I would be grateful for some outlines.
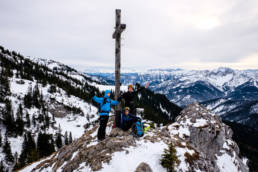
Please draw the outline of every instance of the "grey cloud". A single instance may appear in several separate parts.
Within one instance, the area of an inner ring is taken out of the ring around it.
[[[188,0],[183,0],[179,2],[166,0],[162,1],[147,0],[139,1],[134,0],[122,1],[115,0],[105,1],[95,0],[97,1],[81,0],[76,1],[60,0],[53,1],[47,0],[28,0],[24,1],[14,0],[0,1],[0,20],[1,24],[0,31],[0,44],[29,56],[55,59],[68,64],[75,65],[78,61],[78,66],[85,67],[89,64],[104,64],[112,66],[114,61],[114,40],[110,39],[114,28],[114,12],[115,8],[122,8],[122,21],[127,24],[127,30],[123,33],[122,50],[122,66],[150,67],[161,66],[171,66],[176,63],[196,61],[207,62],[236,62],[252,54],[258,53],[257,41],[258,35],[258,5],[256,0],[242,0],[208,1],[196,0],[195,4],[190,4]],[[190,17],[203,10],[205,12],[199,14],[205,16],[208,10],[204,8],[209,8],[218,16],[221,23],[216,27],[206,30],[197,28],[184,21]]]

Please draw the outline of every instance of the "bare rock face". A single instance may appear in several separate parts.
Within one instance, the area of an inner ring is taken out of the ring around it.
[[[136,169],[135,172],[153,172],[149,165],[146,163],[142,162]]]
[[[62,118],[66,116],[66,115],[72,113],[64,107],[64,105],[54,102],[50,105],[52,106],[49,106],[49,110],[55,117]]]

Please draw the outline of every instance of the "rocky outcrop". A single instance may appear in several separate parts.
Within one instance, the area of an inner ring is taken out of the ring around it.
[[[108,137],[103,141],[97,143],[96,136],[98,126],[89,129],[82,137],[71,144],[63,147],[47,159],[41,161],[34,165],[32,171],[61,171],[65,172],[80,171],[96,171],[100,170],[105,171],[105,169],[116,165],[119,166],[124,161],[128,161],[123,165],[128,165],[127,171],[145,172],[160,171],[165,171],[158,162],[159,162],[165,146],[172,143],[175,148],[177,159],[174,170],[179,172],[184,171],[193,171],[214,172],[225,171],[229,170],[233,172],[247,172],[248,168],[239,156],[239,149],[237,145],[232,139],[232,130],[222,122],[220,117],[213,114],[204,107],[196,103],[194,103],[183,110],[180,115],[173,124],[158,128],[151,128],[149,132],[142,138],[135,138],[131,135],[131,131],[125,132],[119,129],[112,129],[112,121],[109,122],[107,130]],[[113,159],[120,161],[115,164]],[[164,147],[155,151],[159,146]],[[134,168],[130,170],[129,169],[133,164]],[[142,157],[137,159],[137,155]],[[124,158],[126,155],[128,158]],[[152,151],[154,155],[152,156]]]
[[[223,123],[220,117],[214,114],[209,111],[203,106],[202,106],[197,103],[193,103],[195,104],[190,105],[182,111],[180,116],[177,118],[175,123],[162,129],[167,132],[170,132],[170,136],[177,138],[173,142],[177,148],[185,148],[189,150],[184,153],[184,157],[181,158],[186,160],[185,161],[189,169],[194,171],[198,170],[203,171],[217,172],[225,170],[225,165],[230,166],[237,171],[245,172],[248,171],[248,168],[239,157],[239,149],[236,143],[232,140],[232,136],[233,132],[228,126]]]
[[[137,168],[135,172],[153,172],[149,165],[146,163],[142,162]]]

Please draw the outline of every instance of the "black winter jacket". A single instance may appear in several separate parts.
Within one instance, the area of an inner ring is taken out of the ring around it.
[[[126,91],[128,92],[123,93],[118,99],[118,101],[124,100],[125,104],[124,105],[125,107],[129,107],[130,108],[130,112],[136,113],[135,112],[134,99],[135,97],[138,93],[139,92],[145,88],[142,87],[138,87],[137,89],[132,92]]]

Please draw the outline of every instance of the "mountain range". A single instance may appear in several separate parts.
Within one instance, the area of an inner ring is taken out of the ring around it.
[[[180,106],[183,107],[196,101],[201,103],[218,115],[222,116],[223,119],[240,123],[256,128],[258,130],[258,79],[258,70],[236,70],[229,68],[222,67],[212,70],[194,70],[172,69],[151,69],[145,72],[123,73],[121,75],[121,82],[123,85],[139,83],[141,84],[150,83],[150,89],[155,92],[165,95],[170,101],[175,103]],[[113,84],[114,80],[114,73],[99,73],[95,71],[91,73],[87,69],[87,74],[105,81],[110,84]]]

